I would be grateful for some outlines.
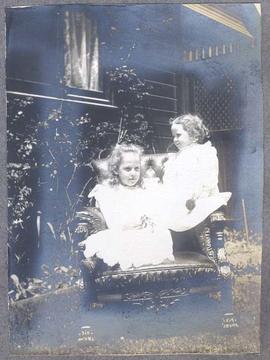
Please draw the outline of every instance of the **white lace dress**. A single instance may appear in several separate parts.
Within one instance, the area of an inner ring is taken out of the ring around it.
[[[212,145],[210,141],[203,144],[199,144],[195,143],[172,155],[165,164],[163,183],[160,190],[161,204],[160,221],[167,223],[167,227],[175,231],[185,231],[199,224],[214,211],[223,205],[226,205],[231,196],[231,192],[219,192],[218,185],[218,177],[219,167],[216,149]],[[190,212],[186,206],[186,201],[192,198],[196,200],[196,207]]]
[[[95,254],[104,260],[108,265],[113,266],[118,262],[123,270],[127,269],[133,266],[137,267],[150,264],[155,265],[167,260],[173,260],[173,256],[172,241],[170,233],[166,228],[152,222],[150,218],[152,205],[151,203],[151,197],[148,197],[149,192],[141,188],[131,188],[120,185],[114,187],[107,185],[97,185],[89,195],[89,197],[95,197],[101,211],[107,223],[108,229],[92,235],[88,237],[85,241],[86,248],[84,253],[87,258]]]

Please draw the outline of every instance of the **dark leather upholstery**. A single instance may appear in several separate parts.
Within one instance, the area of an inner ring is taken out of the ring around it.
[[[215,268],[215,264],[204,255],[197,252],[181,251],[179,251],[174,253],[175,260],[175,264],[176,266],[180,266],[186,268],[206,267],[211,268]]]
[[[212,273],[212,277],[217,277],[217,268],[215,264],[204,255],[194,252],[179,252],[175,254],[175,262],[165,262],[159,265],[148,265],[135,268],[131,268],[127,270],[107,271],[96,277],[95,282],[97,286],[97,290],[102,291],[125,289],[126,292],[129,289],[143,288],[155,284],[163,287],[167,285],[171,286],[173,281],[174,284],[183,281],[188,280],[188,281],[196,275],[205,276],[209,277]]]

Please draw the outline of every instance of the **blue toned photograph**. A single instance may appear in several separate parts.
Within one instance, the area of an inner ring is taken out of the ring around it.
[[[263,179],[263,132],[261,66],[261,9],[259,4],[226,4],[62,5],[6,7],[6,75],[7,125],[9,329],[11,353],[15,355],[114,355],[199,353],[208,354],[253,353],[260,352],[260,310]]]

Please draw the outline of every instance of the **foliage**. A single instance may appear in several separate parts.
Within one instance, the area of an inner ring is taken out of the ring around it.
[[[228,257],[234,277],[237,277],[238,275],[253,274],[260,274],[261,266],[261,260],[262,250],[261,243],[262,239],[261,235],[256,233],[250,232],[248,239],[243,231],[230,230],[226,230],[225,235],[225,245],[226,253]]]
[[[112,146],[117,136],[115,125],[108,122],[94,121],[88,112],[78,117],[73,115],[71,107],[54,106],[50,105],[45,108],[31,98],[25,99],[11,98],[8,105],[8,190],[9,222],[9,243],[11,256],[15,256],[16,262],[28,262],[27,253],[21,249],[27,248],[25,228],[31,227],[33,237],[37,234],[37,243],[42,235],[42,226],[47,226],[47,234],[50,234],[52,239],[62,243],[63,249],[68,253],[72,252],[73,234],[70,225],[77,209],[83,201],[86,189],[93,180],[93,172],[90,165],[92,159],[97,158],[104,148]],[[84,178],[80,179],[82,173],[84,169]],[[22,259],[22,252],[27,258]]]
[[[79,277],[79,269],[73,268],[70,264],[68,267],[60,265],[54,267],[50,267],[45,264],[41,265],[42,272],[42,276],[39,278],[28,277],[24,280],[20,282],[19,277],[15,274],[10,275],[11,282],[10,289],[8,294],[10,303],[11,304],[18,300],[24,299],[61,289],[74,286],[78,286],[80,282]]]
[[[146,84],[140,80],[134,69],[123,66],[112,70],[107,74],[111,85],[115,104],[119,105],[119,119],[115,121],[108,121],[92,110],[76,109],[74,105],[60,102],[47,102],[29,97],[18,97],[10,96],[8,103],[8,128],[7,132],[8,148],[8,197],[9,219],[8,224],[9,234],[10,264],[28,264],[30,255],[37,250],[41,252],[42,241],[52,245],[50,261],[58,262],[64,258],[69,259],[74,253],[74,234],[73,220],[76,213],[85,203],[87,192],[96,180],[91,165],[91,161],[102,156],[110,150],[115,143],[125,141],[139,144],[146,148],[151,144],[152,131],[146,117],[146,98],[148,94]],[[12,272],[19,271],[16,267]]]
[[[147,101],[151,87],[139,78],[135,69],[130,68],[126,65],[122,65],[109,72],[108,73],[112,89],[115,104],[119,107],[120,113],[120,125],[118,137],[118,143],[125,142],[134,143],[142,146],[145,148],[151,148],[152,144],[152,140],[153,130],[147,118]]]
[[[36,142],[32,136],[32,132],[27,128],[23,132],[22,121],[28,115],[27,110],[33,102],[32,98],[28,97],[22,100],[18,99],[14,99],[12,103],[13,110],[11,115],[8,111],[8,118],[7,141],[9,150],[8,155],[8,171],[7,175],[8,183],[8,199],[9,219],[9,233],[11,234],[14,230],[23,226],[23,217],[27,209],[33,206],[33,204],[30,200],[30,197],[32,190],[27,184],[27,178],[29,177],[30,165],[27,161],[31,154]],[[17,124],[17,130],[13,131],[14,124]],[[10,109],[10,102],[8,102],[8,110]]]

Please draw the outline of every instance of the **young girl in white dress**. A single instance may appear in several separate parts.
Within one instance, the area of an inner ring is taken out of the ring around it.
[[[99,184],[90,192],[89,197],[94,197],[105,219],[108,229],[92,235],[87,238],[84,242],[85,246],[85,250],[84,254],[86,257],[97,256],[111,267],[118,263],[123,271],[133,266],[137,267],[150,264],[153,265],[159,264],[166,260],[173,260],[173,252],[171,235],[168,229],[160,226],[152,221],[151,216],[152,208],[150,192],[144,189],[142,181],[141,170],[141,156],[142,152],[140,148],[134,145],[129,145],[123,144],[115,147],[109,159],[109,168],[110,176],[108,180],[102,184]]]
[[[171,128],[174,143],[179,151],[175,154],[171,154],[170,158],[164,165],[164,172],[162,190],[162,197],[161,218],[166,222],[169,229],[176,231],[186,231],[196,226],[208,217],[211,213],[227,203],[231,196],[231,192],[219,192],[218,183],[218,177],[219,167],[216,148],[212,146],[211,142],[206,140],[209,136],[209,132],[203,123],[202,119],[196,115],[186,114],[172,119]],[[194,204],[194,208],[192,209],[192,204]]]

